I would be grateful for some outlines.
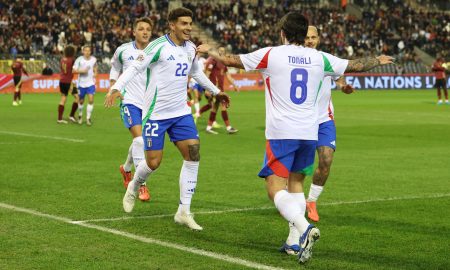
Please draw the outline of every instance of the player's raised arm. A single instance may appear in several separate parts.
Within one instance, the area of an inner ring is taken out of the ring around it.
[[[207,53],[208,55],[221,62],[226,66],[230,66],[242,69],[244,69],[244,66],[241,60],[239,55],[230,54],[224,53],[220,53],[218,49],[212,47],[208,44],[203,44],[197,47],[197,51],[200,53]]]
[[[196,57],[193,62],[191,70],[189,75],[197,81],[201,86],[209,91],[215,96],[219,99],[228,107],[230,102],[230,98],[229,97],[225,92],[221,92],[219,88],[212,83],[208,78],[203,71],[203,67],[201,67],[198,63],[198,61]]]
[[[394,63],[394,58],[390,56],[384,55],[380,55],[382,56],[374,57],[369,57],[361,58],[353,60],[349,60],[348,65],[345,71],[346,72],[362,72],[370,70],[376,67],[381,65],[392,64]]]

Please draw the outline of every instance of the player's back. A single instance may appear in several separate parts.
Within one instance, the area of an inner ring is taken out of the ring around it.
[[[72,70],[74,62],[74,59],[71,57],[63,57],[60,61],[60,67],[61,71],[60,76],[60,82],[63,83],[71,83],[73,78],[73,74]]]
[[[317,140],[317,114],[316,97],[324,74],[323,69],[323,61],[322,57],[316,50],[293,45],[282,45],[268,50],[265,62],[260,63],[267,66],[262,71],[266,84],[266,135],[267,139],[292,139]]]

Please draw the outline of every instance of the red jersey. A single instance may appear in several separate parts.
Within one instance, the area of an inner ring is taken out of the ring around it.
[[[211,72],[209,78],[211,82],[218,86],[219,89],[224,90],[224,80],[225,74],[228,70],[227,68],[222,62],[218,61],[211,57],[210,57],[206,60],[205,65],[206,69],[210,71]]]
[[[442,60],[436,60],[433,64],[432,69],[435,73],[436,80],[437,79],[445,79],[445,68],[441,65],[445,62]]]
[[[14,74],[14,76],[22,76],[22,72],[26,74],[28,77],[28,74],[24,68],[22,62],[17,61],[12,64],[11,68]]]
[[[63,57],[60,61],[60,66],[61,70],[60,77],[60,82],[63,83],[71,83],[73,78],[73,74],[72,70],[74,63],[74,58],[68,57]]]

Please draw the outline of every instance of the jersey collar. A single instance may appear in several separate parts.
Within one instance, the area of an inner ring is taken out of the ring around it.
[[[168,41],[172,46],[177,47],[177,45],[170,39],[169,34],[165,34],[165,36]],[[185,40],[181,46],[184,47],[186,46],[186,42]]]

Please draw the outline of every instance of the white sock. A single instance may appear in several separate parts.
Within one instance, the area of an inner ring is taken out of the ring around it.
[[[83,110],[84,104],[78,104],[78,114],[80,118],[81,118],[83,114]]]
[[[179,184],[180,186],[180,201],[179,205],[178,212],[183,212],[189,214],[190,212],[190,206],[193,195],[195,193],[195,189],[197,184],[197,180],[199,165],[199,161],[183,161],[183,165],[180,174]]]
[[[91,117],[92,112],[94,108],[94,104],[88,104],[87,107],[87,119],[90,119]]]
[[[133,164],[133,160],[132,151],[133,143],[132,143],[129,148],[126,161],[125,162],[123,166],[124,170],[127,172],[131,171],[131,167]]]
[[[200,107],[199,102],[195,102],[197,103],[194,103],[195,113],[196,114],[198,115],[200,112]]]
[[[295,198],[289,193],[285,190],[281,190],[275,194],[274,201],[276,207],[280,213],[285,219],[293,224],[302,235],[309,225],[309,224],[304,215],[304,212],[298,204]]]
[[[308,199],[309,202],[313,202],[317,201],[319,197],[322,192],[324,187],[323,186],[319,186],[314,184],[311,184],[309,192]]]
[[[147,165],[146,161],[142,160],[134,174],[133,180],[129,183],[128,188],[130,190],[136,194],[138,191],[140,186],[144,184],[149,176],[153,171]]]
[[[135,169],[137,169],[141,161],[144,160],[145,162],[144,146],[143,137],[141,136],[134,138],[132,144],[132,154],[133,162],[135,166]]]
[[[295,245],[293,244],[299,245],[299,239],[301,235],[297,228],[289,222],[289,234],[287,239],[286,242],[288,245]],[[307,212],[306,211],[306,202],[305,198],[304,193],[290,193],[291,195],[299,206],[303,213]]]
[[[211,125],[207,125],[206,130],[211,130],[212,128],[212,126]]]

